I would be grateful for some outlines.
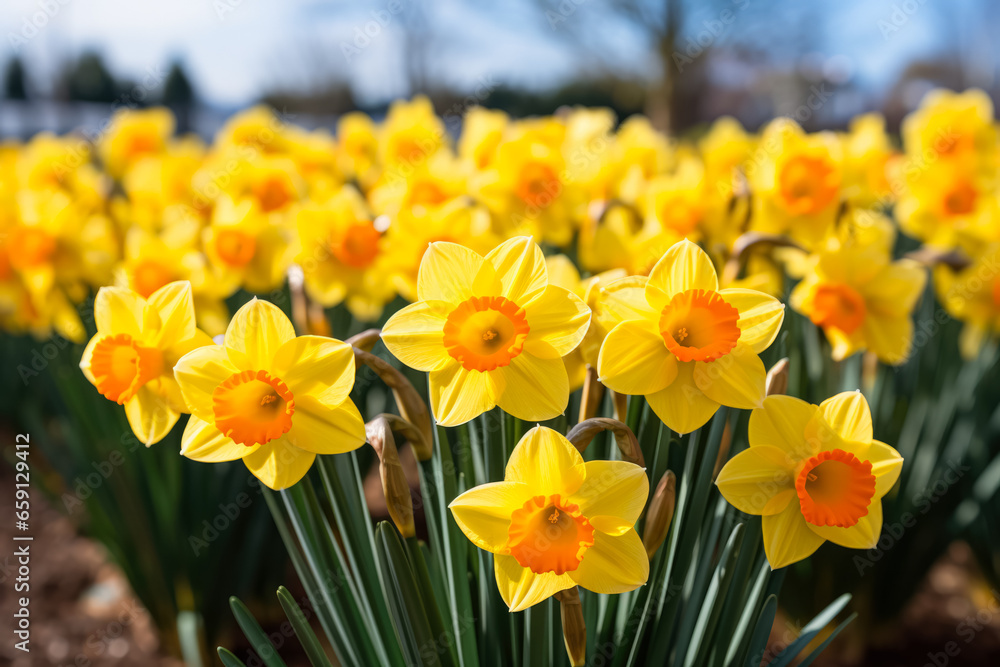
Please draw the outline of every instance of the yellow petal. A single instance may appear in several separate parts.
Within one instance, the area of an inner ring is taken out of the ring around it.
[[[865,287],[865,299],[870,311],[884,316],[909,317],[924,289],[927,278],[927,271],[922,265],[910,260],[900,260],[887,266],[870,282]]]
[[[532,300],[546,288],[548,281],[544,257],[540,249],[529,236],[511,238],[496,247],[486,256],[486,260],[492,264],[502,285],[502,295],[520,305]]]
[[[620,323],[609,332],[601,346],[598,361],[598,372],[602,383],[616,392],[633,395],[646,395],[660,391],[672,383],[677,376],[678,364],[676,357],[668,350],[661,335],[650,328],[645,321],[633,320]]]
[[[784,450],[793,461],[797,462],[815,455],[819,450],[819,443],[806,438],[807,428],[818,412],[818,407],[791,396],[776,395],[765,398],[762,408],[751,413],[748,428],[748,439],[751,447],[770,446]]]
[[[818,526],[807,524],[814,533],[822,538],[844,547],[856,549],[870,549],[875,547],[881,534],[883,519],[883,514],[880,500],[874,499],[868,509],[868,514],[860,519],[856,525],[846,528],[831,526]]]
[[[720,472],[716,482],[724,498],[732,505],[742,512],[755,515],[774,514],[783,510],[795,494],[793,472],[794,462],[785,451],[769,445],[761,445],[752,447],[739,453],[727,462]]]
[[[764,516],[762,520],[763,541],[767,558],[772,570],[779,569],[804,559],[813,554],[824,541],[824,538],[813,532],[801,513],[798,500],[789,503],[783,511],[777,514]]]
[[[512,360],[510,364],[492,371],[496,389],[496,404],[508,413],[524,421],[537,422],[554,418],[565,411],[569,400],[569,380],[565,365],[560,357],[554,353],[541,357],[525,351]]]
[[[430,397],[433,414],[438,424],[446,426],[456,426],[462,424],[491,409],[496,405],[494,384],[488,372],[470,371],[456,363],[430,373]]]
[[[291,487],[305,476],[315,459],[316,454],[301,449],[290,444],[283,438],[278,438],[267,443],[245,456],[243,460],[247,467],[260,481],[273,490],[280,490]]]
[[[87,344],[81,356],[80,367],[87,380],[92,384],[96,384],[96,380],[91,371],[91,367],[93,351],[99,340],[105,336],[100,333],[93,336]]]
[[[707,397],[695,384],[693,374],[696,362],[678,363],[678,373],[676,379],[664,389],[646,396],[646,400],[655,413],[668,428],[680,434],[689,433],[704,425],[715,413],[719,407],[719,403]]]
[[[721,290],[719,293],[727,302],[738,310],[740,315],[737,325],[741,331],[739,341],[749,344],[755,353],[760,353],[771,345],[779,332],[784,318],[784,305],[779,301],[770,295],[750,289],[732,288]]]
[[[354,450],[365,444],[366,438],[364,421],[358,410],[351,400],[343,400],[335,405],[323,402],[313,395],[295,396],[295,411],[292,417],[292,428],[283,436],[289,443],[300,449],[318,454],[338,454]]]
[[[500,285],[492,265],[476,252],[462,245],[446,242],[437,242],[430,245],[423,255],[418,273],[417,284],[417,296],[420,301],[434,300],[455,303],[464,301],[473,296],[486,296],[499,294]]]
[[[522,611],[550,597],[556,593],[577,585],[568,574],[557,575],[552,573],[535,574],[529,569],[521,566],[513,556],[496,554],[494,558],[494,567],[497,584],[501,596],[511,612]]]
[[[560,357],[566,356],[579,345],[586,333],[590,322],[591,314],[590,310],[580,298],[571,292],[561,287],[549,285],[532,299],[523,305],[530,329],[528,341],[529,346],[535,340],[541,340],[551,345]]]
[[[622,461],[591,461],[585,463],[585,478],[579,489],[569,498],[570,502],[578,505],[582,514],[588,517],[604,517],[617,519],[617,525],[613,532],[620,533],[619,526],[632,527],[642,512],[649,494],[649,483],[645,470],[637,465]],[[605,520],[598,529],[606,532],[610,524]]]
[[[206,421],[214,422],[213,401],[213,394],[218,385],[241,370],[232,361],[225,347],[220,345],[211,345],[198,348],[183,356],[174,367],[174,376],[180,386],[185,402],[193,414]]]
[[[565,255],[560,254],[546,257],[545,260],[549,284],[559,286],[572,291],[576,289],[580,282],[580,275],[578,270],[572,261]]]
[[[594,533],[594,545],[587,549],[578,568],[567,573],[577,584],[590,591],[606,594],[617,594],[636,589],[647,582],[649,573],[649,560],[643,544],[636,531],[631,529],[615,537],[598,531]]]
[[[654,311],[650,306],[645,297],[646,278],[641,276],[630,276],[612,282],[600,290],[600,294],[594,312],[595,321],[599,324],[602,329],[609,331],[621,322],[631,320],[648,320],[654,328],[659,318],[659,311]]]
[[[547,427],[537,426],[528,431],[513,450],[507,464],[505,472],[505,480],[509,482],[520,482],[526,485],[533,495],[546,495],[559,494],[566,497],[578,491],[583,483],[586,473],[583,459],[579,452],[563,435]]]
[[[278,349],[271,365],[272,372],[287,385],[295,398],[297,410],[301,398],[309,393],[322,403],[329,406],[339,405],[347,398],[353,388],[355,376],[355,364],[353,348],[346,343],[322,336],[306,335],[289,340]]]
[[[862,327],[865,341],[869,349],[884,363],[891,365],[899,365],[909,357],[911,349],[913,336],[913,324],[908,316],[896,317],[883,317],[870,314],[866,317]]]
[[[841,448],[855,455],[859,460],[868,461],[872,464],[872,473],[876,479],[874,499],[878,500],[889,492],[899,477],[903,464],[903,458],[895,449],[883,442],[874,440],[870,443],[866,443],[846,441],[841,444]]]
[[[124,333],[136,338],[140,335],[140,328],[144,318],[144,310],[146,302],[136,293],[126,288],[104,286],[100,288],[95,299],[94,314],[98,332],[106,335]]]
[[[393,314],[382,328],[381,337],[389,351],[406,366],[425,372],[439,370],[445,366],[451,358],[444,346],[443,337],[443,329],[447,318],[449,305],[442,301],[421,301],[405,307]]]
[[[167,399],[154,392],[147,386],[141,386],[134,396],[125,403],[126,416],[135,436],[147,447],[157,443],[167,435],[179,419],[180,413],[173,408]]]
[[[766,371],[760,359],[750,346],[740,341],[730,353],[712,362],[695,362],[694,380],[699,389],[709,398],[723,405],[743,409],[751,409],[760,407],[765,397],[765,387]]]
[[[285,314],[275,304],[255,298],[237,310],[227,330],[225,336],[225,346],[244,353],[254,370],[270,370],[272,362],[278,350],[282,345],[295,337],[293,326]]]
[[[221,433],[216,426],[193,415],[189,419],[182,437],[181,454],[190,459],[202,462],[220,462],[237,460],[258,449],[260,445],[247,446],[236,442]]]
[[[453,500],[449,506],[458,525],[468,539],[480,548],[495,553],[501,553],[507,542],[512,513],[523,506],[532,495],[532,491],[527,485],[516,482],[505,481],[484,484],[470,489]]]
[[[688,290],[697,289],[712,291],[718,291],[718,283],[716,271],[709,257],[698,245],[684,239],[673,245],[656,264],[650,273],[646,291],[647,301],[654,310],[660,311],[674,295]]]
[[[146,309],[153,309],[157,314],[160,325],[159,331],[152,342],[157,345],[189,340],[195,337],[197,333],[193,300],[190,281],[178,281],[167,284],[151,294],[147,302]]]
[[[819,410],[828,424],[844,439],[865,443],[871,442],[873,437],[873,428],[871,412],[867,401],[860,391],[843,392],[825,400],[819,405]]]

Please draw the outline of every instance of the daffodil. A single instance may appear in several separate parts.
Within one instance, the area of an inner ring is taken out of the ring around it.
[[[255,476],[268,487],[277,490],[293,486],[307,473],[317,454],[334,454],[353,450],[365,443],[364,421],[349,397],[354,382],[355,368],[352,347],[339,341],[319,336],[295,336],[291,321],[272,303],[254,299],[238,310],[226,331],[223,344],[199,348],[181,358],[172,369],[192,415],[183,434],[181,454],[192,459],[211,463],[241,459]]]
[[[130,290],[116,287],[102,287],[97,294],[94,309],[97,332],[85,348],[80,364],[85,377],[107,398],[124,406],[128,421],[137,438],[147,446],[157,443],[165,437],[183,413],[188,411],[172,371],[174,363],[184,355],[197,348],[211,344],[211,338],[196,327],[193,299],[190,284],[186,282],[173,282],[155,291],[146,299]]]
[[[464,423],[497,405],[512,415],[530,421],[548,420],[563,412],[568,404],[569,382],[562,359],[582,341],[590,320],[590,311],[578,297],[567,290],[550,284],[541,250],[527,236],[507,240],[484,257],[463,246],[446,242],[432,243],[422,259],[417,284],[418,301],[396,312],[383,327],[382,338],[389,350],[407,366],[430,373],[430,399],[437,423],[448,426]]]
[[[805,277],[793,290],[789,300],[791,305],[823,330],[833,347],[833,359],[841,360],[860,350],[869,349],[884,363],[900,364],[909,356],[913,332],[911,314],[926,284],[926,271],[916,262],[906,259],[892,261],[888,247],[878,242],[864,243],[831,240],[828,246],[809,259],[810,268]]]
[[[512,612],[521,611],[561,591],[578,585],[596,593],[615,594],[632,590],[647,582],[650,562],[634,526],[648,498],[648,481],[643,468],[624,461],[586,461],[566,438],[549,428],[537,426],[524,435],[510,456],[503,481],[481,485],[458,496],[449,506],[461,530],[475,545],[494,554],[495,575],[500,594]]]
[[[746,289],[719,289],[716,272],[708,256],[693,242],[682,240],[665,253],[644,283],[633,283],[609,296],[607,303],[624,318],[605,336],[597,365],[601,382],[618,393],[645,396],[651,408],[669,428],[683,434],[694,430],[706,423],[721,405],[744,409],[758,408],[764,397],[765,368],[758,355],[774,341],[784,318],[783,304],[769,295]]]
[[[834,133],[805,134],[795,122],[788,119],[779,119],[771,123],[765,130],[753,159],[753,168],[748,173],[754,203],[752,228],[765,233],[787,234],[802,244],[811,247],[823,240],[835,221],[843,194],[843,144]]]
[[[472,170],[482,170],[488,168],[494,161],[497,149],[503,139],[506,130],[510,121],[506,113],[498,110],[491,110],[476,106],[468,110],[463,120],[461,134],[457,148],[459,158],[466,162]]]
[[[291,235],[282,226],[271,223],[254,200],[244,199],[237,202],[227,195],[222,195],[215,203],[211,223],[203,232],[203,246],[208,257],[225,278],[242,286],[250,292],[263,293],[276,289],[282,285],[292,257]]]
[[[575,206],[579,203],[580,183],[569,178],[566,158],[561,150],[566,128],[554,120],[518,124],[510,139],[501,144],[490,169],[481,172],[473,191],[490,209],[499,224],[498,232],[505,235],[528,232],[558,246],[566,246],[572,238],[575,225]]]
[[[895,194],[890,179],[890,172],[893,165],[897,164],[901,157],[892,147],[885,129],[885,118],[878,113],[860,115],[851,121],[848,132],[844,137],[844,197],[857,206],[885,208],[895,200]]]
[[[867,402],[861,392],[843,392],[816,406],[792,397],[779,395],[766,398],[762,408],[753,412],[749,422],[749,448],[733,457],[721,470],[716,482],[725,499],[742,512],[761,516],[765,551],[771,569],[778,569],[807,558],[826,540],[847,548],[868,549],[875,547],[882,530],[882,498],[891,490],[901,471],[903,460],[895,449],[873,438],[872,418]]]
[[[922,100],[919,108],[904,119],[901,130],[904,149],[912,167],[939,162],[958,162],[974,168],[990,170],[997,165],[996,145],[997,133],[994,123],[994,109],[990,97],[982,90],[972,89],[959,93],[937,88],[929,93]]]
[[[934,269],[934,282],[939,301],[950,315],[963,323],[959,341],[961,354],[967,359],[974,359],[985,341],[1000,333],[1000,244],[993,243],[974,253],[971,263],[960,270],[941,265]]]
[[[391,105],[384,122],[379,129],[379,157],[383,168],[401,175],[408,169],[416,168],[447,145],[448,134],[441,119],[436,116],[432,104],[428,98],[421,95],[409,101],[397,101]]]
[[[345,186],[323,202],[308,204],[299,211],[296,219],[300,249],[297,260],[303,271],[307,294],[322,305],[328,307],[345,302],[354,316],[366,321],[377,319],[385,306],[394,296],[392,276],[385,252],[384,219],[375,220],[362,194],[351,186]]]
[[[161,153],[165,150],[174,131],[175,122],[172,113],[166,108],[159,107],[142,110],[122,109],[115,113],[99,144],[101,156],[108,173],[115,178],[121,178],[132,165],[140,158]]]

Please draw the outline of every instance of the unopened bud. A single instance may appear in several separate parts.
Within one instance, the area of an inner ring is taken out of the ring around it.
[[[645,467],[644,458],[636,437],[630,428],[621,421],[607,418],[593,418],[581,422],[572,428],[566,437],[582,454],[598,432],[612,431],[623,460],[632,463],[641,467]]]
[[[555,594],[556,599],[561,603],[561,616],[565,645],[570,662],[573,667],[583,667],[586,663],[586,641],[587,633],[578,588],[575,586]]]
[[[411,383],[401,372],[386,361],[356,346],[354,350],[356,364],[363,364],[375,372],[392,391],[401,417],[416,427],[424,436],[420,442],[411,441],[417,458],[422,461],[430,459],[432,455],[433,434],[429,411],[426,404]]]
[[[390,517],[403,537],[407,538],[415,535],[415,526],[410,488],[400,461],[389,421],[382,415],[366,424],[366,435],[369,442],[378,455],[380,476],[388,510]]]
[[[659,481],[649,507],[644,528],[643,543],[648,557],[651,561],[655,554],[666,538],[673,518],[676,502],[676,477],[674,473],[668,470]]]
[[[765,383],[766,396],[777,395],[782,395],[786,394],[788,386],[789,364],[788,358],[782,358],[768,371]]]

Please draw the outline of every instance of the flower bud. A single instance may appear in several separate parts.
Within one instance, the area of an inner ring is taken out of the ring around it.
[[[586,638],[587,634],[578,587],[574,587],[555,593],[555,598],[561,602],[561,616],[565,645],[570,662],[573,667],[583,667],[586,662]]]
[[[650,561],[667,536],[674,513],[676,501],[676,475],[668,469],[659,482],[650,503],[646,519],[643,537],[643,543]]]
[[[388,513],[402,536],[406,538],[415,536],[415,526],[410,488],[401,464],[395,442],[387,415],[381,415],[365,425],[368,442],[378,454],[380,476],[386,501]]]
[[[788,386],[789,364],[787,357],[777,361],[768,372],[765,381],[766,396],[777,395],[784,395],[787,391]]]

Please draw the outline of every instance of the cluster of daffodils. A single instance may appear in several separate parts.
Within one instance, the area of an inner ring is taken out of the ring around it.
[[[447,240],[484,256],[504,240],[531,235],[558,265],[552,281],[582,298],[598,313],[600,292],[611,277],[648,276],[667,249],[683,238],[701,245],[720,269],[722,288],[751,288],[784,298],[788,278],[800,282],[788,302],[824,330],[836,360],[864,350],[893,365],[907,358],[912,336],[909,316],[926,280],[921,265],[892,256],[898,229],[935,250],[935,279],[939,298],[949,313],[968,324],[962,347],[968,356],[1000,328],[1000,295],[994,261],[1000,248],[1000,206],[997,189],[998,150],[992,107],[986,94],[935,91],[905,120],[898,149],[875,114],[857,117],[846,132],[806,133],[790,119],[777,119],[755,134],[724,117],[696,139],[668,139],[638,115],[619,123],[608,109],[568,109],[548,118],[512,119],[502,112],[470,107],[461,119],[438,117],[425,97],[393,104],[381,122],[357,112],[342,116],[334,132],[303,130],[262,106],[237,114],[207,144],[193,136],[175,137],[173,118],[166,109],[120,110],[93,141],[43,133],[22,144],[7,142],[0,147],[0,328],[45,337],[54,332],[81,343],[91,322],[77,307],[100,287],[114,285],[147,297],[173,281],[190,282],[199,327],[212,336],[225,332],[234,294],[241,291],[266,297],[283,288],[290,268],[301,270],[307,295],[320,307],[344,306],[359,321],[378,321],[393,301],[420,302],[418,270],[430,244]],[[588,340],[569,375],[573,387],[587,364],[596,366],[597,346]],[[575,261],[555,259],[563,251]]]
[[[386,347],[401,363],[429,374],[430,409],[439,426],[460,426],[497,407],[520,420],[540,422],[558,418],[569,407],[571,358],[591,339],[598,381],[616,393],[644,398],[667,427],[683,435],[703,426],[721,406],[752,410],[748,449],[730,460],[717,479],[722,494],[741,511],[764,515],[765,550],[773,568],[782,567],[810,555],[824,539],[853,548],[872,548],[881,532],[880,500],[897,478],[903,459],[889,446],[873,440],[871,417],[860,393],[840,395],[817,407],[783,396],[765,397],[765,370],[758,354],[772,344],[782,324],[785,309],[775,297],[747,288],[722,288],[710,257],[690,240],[677,241],[654,265],[648,277],[600,278],[599,313],[575,292],[552,283],[542,249],[528,237],[514,237],[484,255],[454,242],[435,242],[424,255],[417,274],[417,301],[393,314],[381,332]],[[347,452],[366,443],[366,423],[351,399],[357,350],[330,337],[296,334],[291,321],[272,303],[255,299],[240,308],[217,344],[197,327],[195,302],[190,282],[173,282],[146,297],[126,288],[102,287],[95,306],[99,330],[87,347],[80,367],[102,395],[123,405],[133,430],[149,445],[164,437],[184,411],[190,414],[183,432],[181,454],[204,463],[240,460],[265,484],[274,489],[290,488],[307,474],[317,455]],[[650,495],[646,470],[628,461],[585,461],[576,446],[556,431],[540,426],[530,430],[508,457],[504,480],[477,486],[456,497],[450,506],[458,526],[475,545],[494,554],[496,585],[510,609],[517,612],[576,585],[600,593],[622,593],[644,584],[649,576],[649,552],[635,528]]]
[[[840,394],[817,406],[766,392],[762,353],[776,341],[790,305],[803,325],[821,329],[835,362],[857,354],[895,366],[912,354],[913,316],[932,266],[936,296],[950,315],[964,322],[961,351],[971,357],[1000,329],[1000,162],[992,107],[985,94],[936,92],[906,119],[897,148],[877,115],[857,117],[846,132],[807,133],[789,119],[777,119],[755,134],[724,118],[694,140],[670,140],[638,116],[617,124],[608,110],[570,109],[551,117],[516,120],[498,111],[470,108],[456,137],[424,98],[394,104],[381,122],[359,113],[344,115],[334,132],[303,130],[261,107],[235,116],[208,145],[193,137],[175,137],[172,117],[162,109],[120,112],[94,143],[48,135],[0,148],[0,326],[11,331],[61,335],[87,344],[80,367],[100,393],[121,405],[136,435],[149,446],[163,439],[186,413],[181,454],[205,463],[240,460],[269,488],[290,488],[306,475],[317,456],[353,451],[373,436],[351,399],[356,365],[370,352],[319,334],[332,330],[323,309],[345,310],[359,322],[383,322],[380,339],[398,363],[428,375],[430,412],[439,427],[459,427],[494,409],[534,424],[564,416],[574,391],[631,396],[677,435],[697,431],[722,407],[750,411],[748,446],[724,465],[716,481],[723,496],[740,511],[762,516],[765,550],[774,569],[808,557],[825,539],[850,548],[872,548],[881,532],[881,500],[898,477],[903,460],[892,447],[873,439],[871,415],[861,393]],[[449,501],[457,525],[477,547],[493,552],[498,586],[510,609],[518,610],[578,585],[604,594],[635,589],[649,576],[649,553],[637,531],[650,492],[647,474],[635,462],[583,460],[575,444],[551,428],[531,429],[509,456],[504,480],[474,487]],[[267,298],[289,285],[298,308],[295,324]],[[92,323],[77,308],[96,290]],[[901,243],[925,248],[899,259]]]

